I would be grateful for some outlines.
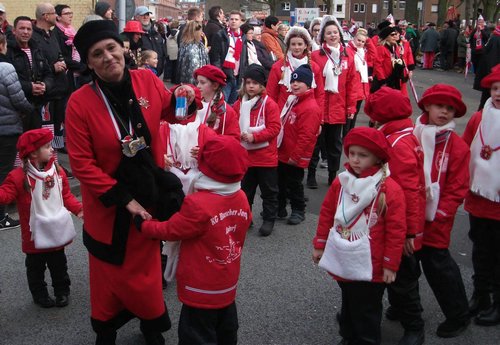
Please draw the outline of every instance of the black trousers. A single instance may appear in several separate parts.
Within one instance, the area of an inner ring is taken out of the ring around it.
[[[19,136],[20,135],[13,135],[11,136],[0,136],[0,184],[2,184],[5,179],[14,166],[16,154],[17,151],[16,146]],[[5,205],[0,205],[0,220],[3,220],[5,217]]]
[[[339,322],[340,328],[340,335],[351,344],[359,345],[372,344],[380,344],[381,340],[381,330],[380,330],[382,315],[382,299],[386,285],[382,283],[362,282],[338,282],[342,292],[342,304]]]
[[[279,208],[282,209],[286,207],[286,203],[287,197],[290,201],[292,212],[300,213],[303,215],[305,211],[304,188],[303,184],[304,170],[305,169],[280,162],[278,164],[278,185],[279,189],[278,200]]]
[[[68,273],[67,261],[64,249],[56,251],[26,255],[25,264],[27,271],[27,278],[30,291],[35,299],[36,298],[48,296],[47,285],[44,278],[46,268],[48,267],[51,277],[55,296],[67,296],[70,292],[70,279]]]
[[[493,291],[493,298],[496,303],[500,303],[500,221],[491,219],[475,217],[469,214],[470,226],[469,237],[473,243],[472,252],[472,260],[474,272],[473,279],[474,291],[479,294],[487,294]]]
[[[356,119],[357,121],[357,116],[360,110],[363,100],[358,100],[356,106],[356,113],[355,113],[353,118],[351,119],[347,118],[346,120],[346,124],[343,126],[342,137],[342,138],[346,138],[345,137],[349,131],[355,127]]]
[[[258,186],[260,188],[263,208],[263,220],[275,220],[278,207],[278,171],[277,167],[249,167],[242,181],[241,186],[247,197],[250,205],[252,206],[253,204],[257,188]]]
[[[234,302],[227,307],[220,309],[203,309],[191,307],[183,304],[180,316],[178,329],[179,345],[237,345],[237,332],[239,327],[236,304]]]
[[[459,323],[465,322],[469,317],[469,311],[468,302],[464,285],[459,268],[448,249],[443,249],[424,246],[415,255],[420,262],[425,276],[447,320]]]
[[[320,154],[323,160],[327,159],[325,136],[323,128],[322,129],[320,135],[318,136],[308,168],[308,173],[315,173],[318,164],[320,159]]]
[[[404,329],[410,331],[418,331],[422,330],[424,326],[424,322],[421,315],[423,311],[420,300],[418,280],[421,274],[420,265],[415,255],[407,256],[403,255],[399,269],[394,283],[388,285],[388,297],[391,307],[395,309],[400,318],[401,323]]]
[[[325,133],[325,140],[327,152],[328,167],[329,175],[335,176],[336,173],[339,169],[342,152],[342,134],[343,124],[328,124],[323,124],[323,129]]]

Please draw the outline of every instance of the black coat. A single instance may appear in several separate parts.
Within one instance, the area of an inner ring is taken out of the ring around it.
[[[208,46],[210,47],[212,46],[212,42],[213,36],[217,34],[220,30],[224,28],[223,24],[218,21],[219,20],[214,20],[210,19],[206,25],[203,30],[208,42]]]
[[[487,43],[483,49],[483,55],[478,66],[475,76],[474,84],[473,88],[477,90],[484,91],[484,90],[480,85],[481,80],[488,75],[493,67],[500,63],[500,36],[492,35]]]
[[[231,69],[225,68],[222,66],[225,60],[226,56],[228,52],[230,43],[228,34],[226,29],[221,29],[217,34],[213,36],[212,46],[209,53],[210,64],[211,64],[221,69],[226,75],[228,80],[234,79],[234,71]],[[242,50],[240,60],[240,65],[238,75],[238,85],[242,74],[242,67],[244,69],[247,58],[246,38],[245,35],[242,35]]]
[[[157,74],[159,77],[163,73],[166,54],[166,50],[164,41],[160,33],[154,29],[152,25],[150,30],[143,34],[141,38],[141,44],[142,50],[154,50],[158,55],[158,59]]]
[[[50,96],[51,99],[62,99],[69,94],[69,83],[65,72],[55,73],[54,65],[58,60],[60,56],[64,57],[59,44],[59,38],[56,32],[52,29],[49,34],[44,30],[34,26],[32,39],[34,40],[46,59],[54,76],[54,80],[55,82],[54,87],[51,91]]]

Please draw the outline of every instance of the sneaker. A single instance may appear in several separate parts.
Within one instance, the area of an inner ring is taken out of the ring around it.
[[[328,164],[327,160],[322,160],[319,165],[320,168],[324,169],[328,168]]]
[[[466,330],[470,323],[470,318],[465,321],[459,322],[453,321],[446,319],[444,322],[440,323],[438,327],[436,332],[437,336],[444,338],[452,338],[457,336],[464,332]]]
[[[307,188],[312,189],[318,189],[318,186],[314,172],[307,175],[307,180],[306,184]]]
[[[66,175],[68,179],[73,179],[74,177],[71,171],[64,167],[65,166],[60,165],[61,169],[62,168]]]
[[[301,223],[301,222],[305,220],[305,216],[303,214],[296,212],[292,212],[290,216],[287,221],[287,224],[292,225],[297,225]]]
[[[260,235],[265,237],[270,235],[272,233],[274,226],[274,220],[264,220],[264,221],[259,230]]]
[[[66,307],[69,303],[69,296],[65,295],[60,295],[62,296],[56,296],[55,302],[55,306],[60,308],[62,307]]]
[[[20,224],[19,220],[16,220],[12,219],[6,212],[4,219],[2,220],[0,220],[0,230],[4,230],[16,228],[20,226]]]

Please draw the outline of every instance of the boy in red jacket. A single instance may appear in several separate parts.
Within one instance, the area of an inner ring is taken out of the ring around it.
[[[11,171],[4,182],[0,187],[0,204],[8,204],[16,200],[20,216],[22,239],[22,249],[26,256],[26,264],[28,284],[35,303],[44,308],[49,308],[54,306],[63,307],[69,304],[70,280],[67,270],[67,262],[64,247],[70,243],[75,235],[74,226],[69,211],[81,218],[83,217],[82,205],[71,193],[66,175],[63,170],[54,162],[52,143],[53,136],[52,132],[46,128],[28,131],[20,136],[17,145],[20,157],[23,161],[23,166]],[[47,266],[51,274],[55,297],[55,302],[49,295],[44,277]]]
[[[386,137],[392,147],[390,164],[391,176],[402,188],[407,202],[406,213],[407,236],[400,268],[395,283],[388,286],[388,295],[391,306],[386,314],[389,319],[399,319],[406,331],[400,344],[414,343],[419,344],[423,342],[424,332],[424,322],[421,316],[422,310],[418,288],[418,281],[420,274],[420,269],[414,253],[421,248],[421,244],[425,219],[425,184],[423,172],[423,155],[419,142],[413,134],[413,123],[410,118],[412,111],[410,100],[399,91],[388,87],[383,87],[368,97],[365,106],[365,112],[371,119],[379,124],[379,129]]]
[[[321,112],[313,93],[311,86],[313,79],[313,73],[309,65],[303,64],[293,71],[291,78],[292,95],[289,96],[281,114],[281,130],[278,136],[278,183],[279,191],[278,200],[279,204],[278,211],[278,217],[286,217],[286,198],[290,199],[292,211],[287,224],[296,225],[305,220],[305,211],[304,188],[302,182],[304,175],[304,170],[309,164],[319,132],[321,121]]]
[[[466,106],[462,101],[460,91],[451,85],[441,84],[436,84],[425,91],[418,105],[425,112],[417,119],[414,133],[422,146],[424,153],[424,172],[427,195],[426,216],[422,249],[416,253],[428,282],[446,318],[437,328],[437,336],[448,338],[457,336],[467,329],[470,322],[467,298],[464,285],[459,268],[449,252],[450,237],[457,209],[464,199],[468,189],[469,181],[469,164],[470,152],[466,143],[454,132],[455,124],[454,118],[465,116]]]
[[[470,225],[469,236],[473,244],[472,257],[474,272],[473,278],[474,292],[469,303],[470,315],[477,315],[474,322],[483,326],[494,326],[500,323],[500,197],[500,138],[499,134],[500,128],[500,63],[492,69],[490,74],[481,81],[481,86],[486,89],[490,89],[491,97],[487,100],[483,109],[475,113],[468,122],[463,138],[470,146],[471,151],[470,170],[471,177],[470,184],[470,189],[466,197],[464,208],[469,213]],[[491,301],[491,292],[493,296],[493,305]]]
[[[236,344],[238,323],[235,299],[240,270],[240,260],[247,230],[250,224],[252,216],[246,195],[240,188],[241,181],[248,168],[248,155],[246,149],[234,138],[227,136],[216,136],[209,139],[200,149],[198,166],[202,174],[193,182],[195,193],[187,196],[179,212],[174,215],[166,222],[144,221],[139,217],[135,217],[137,227],[144,235],[157,239],[172,241],[182,241],[177,272],[177,288],[179,299],[183,303],[178,329],[180,345],[213,344]]]

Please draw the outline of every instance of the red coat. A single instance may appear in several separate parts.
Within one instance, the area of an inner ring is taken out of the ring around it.
[[[48,249],[36,249],[33,241],[31,238],[30,220],[31,200],[31,193],[25,190],[25,185],[26,175],[22,168],[16,168],[10,172],[0,187],[0,204],[9,204],[14,201],[16,201],[20,219],[22,239],[22,251],[28,254],[32,254],[56,251],[61,249],[65,246]],[[67,178],[65,173],[62,169],[58,169],[58,173],[62,180],[62,194],[64,205],[69,211],[76,215],[82,210],[82,205],[71,192]],[[34,182],[32,184],[34,189]],[[30,178],[30,180],[35,181]]]
[[[282,59],[273,64],[273,65],[268,78],[266,90],[268,95],[278,104],[279,109],[282,109],[285,104],[288,97],[291,93],[287,91],[287,88],[283,85],[279,84],[283,73],[282,68],[284,65],[284,60]],[[314,95],[318,105],[322,108],[324,100],[324,87],[323,78],[321,78],[322,72],[319,67],[315,62],[310,60],[310,65],[313,72],[314,80],[316,84],[316,88],[314,90]]]
[[[417,139],[413,134],[413,124],[410,119],[391,121],[385,124],[379,129],[385,134],[387,139],[392,147],[391,156],[389,163],[392,178],[400,185],[403,190],[407,204],[406,211],[407,235],[415,238],[415,250],[420,250],[422,243],[422,239],[425,220],[426,193],[425,188],[425,180],[423,170],[423,151]]]
[[[404,197],[398,184],[390,177],[385,180],[386,192],[386,211],[383,216],[379,216],[377,222],[370,230],[370,243],[373,271],[372,282],[383,282],[383,267],[394,271],[398,271],[402,254],[406,231],[406,224],[404,215],[405,205]],[[314,248],[319,249],[325,248],[329,232],[333,225],[341,187],[339,180],[336,178],[329,189],[322,204],[316,235],[313,241]],[[371,205],[364,210],[366,217],[370,212]],[[376,213],[377,205],[375,201],[375,206],[372,212]],[[337,280],[343,280],[341,277],[333,276]]]
[[[391,75],[393,68],[392,62],[391,53],[387,45],[377,45],[377,58],[374,65],[374,75],[379,81],[386,80]],[[402,59],[408,69],[409,63],[413,61],[413,57],[411,57],[411,61],[408,61],[409,57],[407,55],[407,49],[403,49],[397,44],[395,49],[396,57]],[[401,91],[403,95],[408,96],[406,85],[406,83],[401,82]],[[404,75],[406,76],[409,74],[405,71]],[[411,54],[411,48],[410,50],[410,56]],[[414,68],[414,63],[412,63],[412,64]]]
[[[254,133],[254,142],[257,143],[268,141],[270,145],[262,149],[248,150],[248,154],[250,163],[249,167],[276,167],[278,164],[278,160],[277,137],[280,131],[281,126],[280,117],[280,110],[275,101],[268,96],[265,107],[265,112],[263,115],[264,121],[266,128],[262,131],[258,133]],[[256,126],[256,122],[263,103],[259,100],[251,111],[250,116],[250,126]],[[239,98],[232,107],[240,117],[240,112],[241,101]]]
[[[354,114],[356,111],[356,104],[357,100],[354,88],[356,85],[356,81],[359,77],[356,73],[354,63],[354,59],[352,55],[345,55],[341,52],[341,60],[342,72],[339,76],[338,81],[338,93],[336,93],[325,91],[324,98],[324,104],[322,108],[323,118],[323,122],[329,124],[346,124],[347,114]],[[312,52],[312,60],[318,64],[323,85],[325,82],[325,78],[323,75],[323,69],[328,60],[327,55],[321,55],[322,49]]]
[[[354,59],[356,53],[358,48],[354,46],[353,41],[350,41],[346,48],[347,54],[351,56],[353,60],[354,66],[354,70],[355,76],[352,81],[353,84],[351,88],[351,92],[353,92],[356,101],[363,100],[367,98],[369,94],[370,86],[370,82],[362,83],[361,78],[360,72],[356,70]],[[365,51],[365,58],[364,60],[367,66],[369,74],[373,66],[373,59],[375,58],[376,50],[375,48],[369,39],[367,39]]]
[[[288,119],[284,125],[284,133],[281,145],[278,150],[278,158],[280,162],[287,163],[290,158],[297,163],[298,167],[304,168],[308,167],[315,145],[321,123],[321,113],[314,97],[313,90],[308,90],[307,92],[299,96],[298,102],[291,109]]]
[[[206,191],[199,191],[186,197],[180,211],[174,215],[166,222],[145,221],[141,228],[142,233],[150,237],[173,241],[182,240],[176,277],[178,297],[181,302],[192,307],[207,309],[219,309],[230,305],[235,299],[240,270],[241,255],[246,233],[252,218],[250,207],[244,191],[240,190],[232,195],[224,196]]]
[[[482,218],[486,218],[500,221],[500,203],[492,201],[481,196],[473,193],[469,190],[466,196],[464,206],[465,210],[476,217]],[[482,119],[482,110],[473,114],[467,125],[463,135],[464,141],[470,146],[478,129]]]
[[[116,190],[118,185],[113,176],[123,156],[120,144],[110,117],[102,98],[92,89],[91,85],[85,85],[71,95],[67,105],[66,116],[67,143],[72,170],[75,177],[80,181],[85,215],[84,232],[84,242],[92,240],[105,247],[112,244],[116,211],[116,206],[106,207],[99,197]],[[161,267],[159,251],[160,243],[156,240],[152,240],[137,231],[131,221],[126,243],[125,254],[122,265],[114,265],[98,259],[93,254],[89,257],[92,318],[106,322],[123,310],[127,309],[141,318],[154,319],[162,315],[165,311],[162,292],[160,271]],[[163,158],[159,133],[160,116],[165,115],[170,102],[170,95],[160,80],[147,70],[130,71],[133,90],[137,99],[143,99],[141,110],[151,135],[150,147],[157,166],[163,166]]]
[[[433,222],[425,222],[423,241],[424,245],[437,248],[448,249],[450,242],[450,236],[453,226],[455,216],[458,208],[462,203],[469,187],[469,167],[470,151],[465,142],[455,133],[451,132],[447,146],[441,171],[441,176],[439,180],[440,190],[440,196],[437,211]],[[443,151],[445,145],[445,141],[436,144],[433,161],[431,177],[433,182],[438,181],[438,174]]]

